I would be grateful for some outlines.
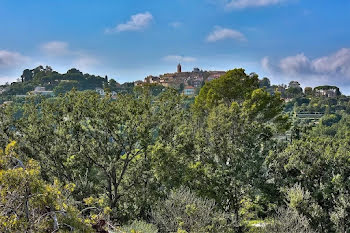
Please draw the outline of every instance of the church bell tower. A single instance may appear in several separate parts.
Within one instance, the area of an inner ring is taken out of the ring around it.
[[[182,68],[180,62],[177,67],[177,73],[181,73]]]

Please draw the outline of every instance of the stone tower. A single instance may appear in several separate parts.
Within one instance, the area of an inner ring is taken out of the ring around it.
[[[181,64],[179,63],[177,67],[177,73],[181,73]]]

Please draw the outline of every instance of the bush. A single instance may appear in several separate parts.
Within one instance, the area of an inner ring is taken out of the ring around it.
[[[56,178],[53,184],[49,184],[42,179],[40,175],[40,165],[34,159],[27,162],[22,162],[14,151],[15,142],[11,142],[4,151],[0,149],[0,232],[88,232],[93,232],[87,218],[80,213],[74,200],[70,199],[71,193],[74,189],[74,184],[62,185]]]
[[[152,210],[152,215],[154,223],[158,226],[161,232],[185,232],[189,233],[193,232],[197,233],[206,232],[233,232],[228,219],[225,215],[215,210],[215,201],[198,197],[187,188],[181,188],[178,190],[172,191],[166,200],[160,202],[154,210]]]
[[[316,232],[311,229],[308,219],[304,216],[299,214],[294,210],[290,209],[291,208],[284,209],[280,208],[277,212],[276,216],[273,221],[273,223],[267,225],[265,229],[268,233],[314,233]]]
[[[121,230],[122,232],[131,233],[158,233],[158,230],[156,226],[152,224],[147,223],[142,221],[134,221],[132,224],[124,227],[123,226]]]

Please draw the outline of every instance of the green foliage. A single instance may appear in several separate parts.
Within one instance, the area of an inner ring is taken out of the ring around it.
[[[140,91],[140,89],[147,89],[147,91],[149,91],[151,95],[156,96],[157,96],[163,92],[164,92],[166,88],[164,86],[155,84],[145,84],[142,86],[135,87],[135,92]]]
[[[199,94],[196,98],[194,106],[196,110],[201,112],[210,110],[213,107],[217,105],[221,102],[230,105],[234,101],[238,102],[242,102],[245,98],[251,94],[253,90],[257,89],[259,86],[258,78],[255,76],[249,76],[246,74],[244,69],[235,69],[229,71],[218,79],[206,83],[202,88]]]
[[[311,228],[307,218],[306,217],[301,215],[297,212],[291,209],[279,209],[272,223],[266,224],[266,228],[263,228],[263,232],[270,233],[282,233],[280,232],[287,233],[315,233],[315,231]]]
[[[74,80],[72,81],[64,82],[60,82],[53,90],[54,93],[57,97],[59,94],[63,94],[67,92],[68,92],[74,88],[77,88],[79,83],[79,82]]]
[[[329,114],[331,115],[327,115],[322,118],[320,122],[322,125],[330,127],[331,126],[336,123],[338,123],[341,119],[341,115],[335,114]]]
[[[133,83],[119,84],[114,80],[85,74],[74,68],[61,75],[48,67],[41,66],[23,73],[23,83],[15,83],[7,87],[9,93],[15,94],[33,90],[38,84],[58,94],[54,99],[35,96],[25,99],[11,98],[15,101],[0,110],[0,143],[3,148],[11,140],[17,140],[17,146],[1,154],[0,180],[1,190],[1,222],[8,224],[4,231],[34,231],[55,230],[55,220],[63,232],[70,230],[68,225],[85,231],[102,229],[106,220],[118,225],[125,225],[120,229],[127,232],[157,232],[158,228],[148,223],[152,219],[159,228],[159,232],[306,232],[349,232],[349,184],[350,98],[343,96],[332,98],[314,96],[309,93],[305,95],[298,89],[271,86],[267,77],[259,81],[256,74],[247,75],[243,69],[232,70],[222,77],[205,84],[195,99],[182,96],[177,91],[152,84],[134,87]],[[302,119],[299,113],[312,113],[318,112],[325,115],[320,119]],[[116,91],[119,95],[101,97],[94,90],[97,86],[109,92]],[[26,199],[33,214],[27,217],[25,206]],[[289,102],[284,104],[280,96],[294,98]],[[35,224],[37,217],[43,215],[41,224]],[[14,209],[17,214],[14,218],[13,210],[7,212],[6,207]],[[56,210],[57,222],[51,211]],[[275,92],[276,87],[285,93]]]
[[[215,202],[211,200],[205,199],[198,197],[187,188],[182,188],[171,192],[167,199],[159,203],[156,208],[152,210],[152,216],[155,223],[162,232],[185,232],[189,233],[212,232],[233,232],[229,224],[230,218],[222,213],[215,210]]]
[[[158,233],[158,230],[156,226],[152,224],[141,221],[135,221],[131,224],[127,226],[123,226],[121,229],[122,232],[129,233]]]
[[[109,207],[113,210],[119,209],[118,217],[122,219],[126,214],[136,214],[142,211],[140,205],[135,205],[135,196],[131,195],[134,191],[139,194],[143,192],[141,188],[145,183],[138,179],[143,176],[147,179],[144,168],[149,161],[147,154],[148,148],[152,143],[152,136],[154,121],[151,110],[149,97],[144,95],[137,98],[127,95],[118,96],[118,101],[113,101],[108,97],[102,99],[94,92],[80,93],[73,91],[62,97],[44,100],[38,103],[31,101],[24,106],[24,117],[15,123],[17,130],[21,134],[20,151],[27,151],[29,156],[38,160],[43,164],[43,175],[48,181],[52,177],[58,177],[64,182],[74,182],[77,188],[74,194],[77,199],[81,200],[92,195],[98,196],[107,196],[109,201]]]
[[[36,68],[31,70],[27,69],[23,71],[22,77],[22,82],[15,82],[10,85],[5,93],[5,94],[9,96],[20,95],[24,95],[31,91],[33,91],[36,86],[42,86],[49,90],[53,90],[56,95],[65,93],[69,91],[73,88],[75,88],[78,90],[95,90],[96,88],[100,88],[109,87],[111,91],[122,92],[132,92],[133,85],[127,84],[119,85],[115,80],[111,79],[109,83],[104,77],[87,74],[84,74],[80,71],[74,68],[68,70],[65,74],[61,74],[55,71],[53,71],[51,67],[47,66],[44,68],[43,66],[39,66]]]
[[[299,88],[295,87],[289,87],[286,92],[287,98],[294,98],[302,96],[303,92],[302,88],[298,87]]]
[[[306,138],[295,141],[280,154],[271,154],[268,160],[270,167],[275,171],[272,173],[278,187],[291,187],[298,183],[298,186],[288,191],[290,207],[295,209],[304,215],[311,219],[311,225],[315,229],[323,230],[326,229],[330,232],[335,228],[329,213],[340,213],[338,207],[342,209],[346,209],[346,202],[339,202],[340,199],[346,200],[350,188],[350,184],[345,175],[349,173],[350,149],[348,142],[348,138],[333,140],[333,137],[328,137],[321,136],[317,137]],[[342,215],[342,218],[348,218],[348,215]],[[343,227],[348,229],[348,225]]]
[[[306,96],[312,96],[313,94],[313,88],[311,87],[305,87],[305,90],[304,91]]]
[[[49,184],[42,180],[40,176],[40,165],[35,161],[30,159],[27,163],[23,163],[14,152],[15,143],[13,142],[6,147],[5,151],[0,151],[0,232],[45,232],[50,231],[69,232],[73,231],[78,232],[92,232],[91,226],[85,223],[83,216],[81,215],[74,202],[69,196],[75,187],[73,184],[61,185],[58,180],[54,180],[53,184]]]
[[[270,88],[271,84],[270,80],[266,77],[263,78],[263,79],[259,81],[259,87],[263,88],[262,87]]]

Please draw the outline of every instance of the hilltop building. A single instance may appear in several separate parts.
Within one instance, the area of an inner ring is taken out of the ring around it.
[[[160,82],[159,81],[159,77],[154,76],[150,75],[148,76],[144,79],[145,84],[146,83],[150,83],[151,84]]]
[[[143,81],[139,80],[138,80],[134,82],[134,86],[141,86],[145,83]]]
[[[203,78],[201,77],[195,77],[192,81],[192,85],[196,88],[198,88],[202,86],[203,82]]]
[[[181,73],[182,69],[180,62],[177,67],[177,73]]]
[[[171,87],[176,89],[180,89],[181,84],[185,86],[190,86],[196,88],[200,88],[205,82],[213,80],[220,77],[226,73],[225,71],[203,71],[198,68],[194,68],[192,72],[183,72],[182,69],[181,64],[177,64],[177,73],[169,73],[163,74],[158,77],[150,75],[145,78],[143,84],[138,81],[134,83],[138,85],[142,85],[145,83],[152,84],[157,84],[161,85],[165,87]]]
[[[331,97],[336,97],[341,94],[340,93],[339,88],[335,86],[318,86],[320,87],[315,87],[314,90],[316,96]]]

